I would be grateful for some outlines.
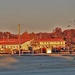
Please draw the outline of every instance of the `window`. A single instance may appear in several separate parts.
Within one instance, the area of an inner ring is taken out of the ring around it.
[[[9,48],[9,46],[6,47]]]
[[[15,48],[15,46],[12,47]]]
[[[15,47],[18,48],[18,46]]]
[[[9,47],[12,48],[12,46]]]

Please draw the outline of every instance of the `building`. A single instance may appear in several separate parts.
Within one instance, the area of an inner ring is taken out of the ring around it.
[[[52,47],[60,47],[58,46],[63,47],[65,47],[65,41],[63,39],[59,38],[48,38],[44,39],[38,39],[39,42],[41,47],[49,47],[47,46]]]
[[[21,40],[17,39],[8,39],[10,40],[6,39],[0,39],[0,50],[2,51],[7,49],[7,51],[6,52],[10,50],[11,50],[10,54],[13,50],[18,50],[19,52],[19,47],[20,45],[20,49],[23,50],[29,50],[30,45],[34,51],[35,50],[36,51],[37,50],[40,52],[42,52],[47,53],[47,50],[49,51],[48,52],[52,52],[50,51],[49,50],[49,49],[52,50],[52,48],[66,47],[65,46],[65,41],[63,39],[59,38],[48,38],[44,39],[37,39],[37,42],[35,42],[36,44],[36,46],[31,46],[30,42],[31,44],[31,41],[35,41],[32,39],[33,40],[29,39],[19,39]],[[41,49],[43,50],[41,51],[38,50]],[[20,43],[20,44],[19,45],[19,43]],[[38,43],[38,44],[37,45],[37,43]]]
[[[24,50],[28,50],[28,45],[29,47],[30,41],[32,39],[19,39],[21,40],[17,39],[8,39],[10,40],[6,39],[0,39],[0,51],[8,49],[6,50],[10,49],[9,50],[19,50],[19,45],[20,47],[20,49]],[[12,52],[13,51],[11,51],[11,52]]]
[[[46,50],[48,47],[48,51],[50,47],[50,50],[52,50],[52,48],[59,48],[57,49],[64,47],[66,46],[64,45],[66,45],[64,40],[60,38],[47,38],[43,39],[38,39],[39,45],[46,53],[45,49]],[[51,52],[51,51],[50,51],[50,52]]]

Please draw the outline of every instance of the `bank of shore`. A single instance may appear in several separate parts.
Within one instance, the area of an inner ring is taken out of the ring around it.
[[[57,53],[47,54],[43,53],[40,53],[36,54],[20,54],[22,55],[16,54],[0,54],[0,56],[48,56],[57,57],[70,58],[72,59],[75,55],[75,54],[65,54]]]

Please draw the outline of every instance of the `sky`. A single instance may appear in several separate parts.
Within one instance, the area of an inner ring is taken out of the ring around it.
[[[0,0],[0,31],[3,32],[8,31],[12,33],[18,33],[18,24],[20,24],[20,32],[22,33],[26,31],[31,32],[51,32],[57,27],[59,27],[63,29],[64,31],[64,29],[68,29],[68,27],[66,26],[71,25],[70,28],[75,28],[74,24],[75,14],[75,0]]]

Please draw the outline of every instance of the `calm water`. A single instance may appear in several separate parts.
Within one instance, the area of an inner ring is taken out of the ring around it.
[[[13,56],[7,55],[9,56],[0,56],[0,75],[75,75],[75,60],[74,60],[70,58],[66,59],[68,58],[53,57],[49,56],[16,56],[18,55]]]

